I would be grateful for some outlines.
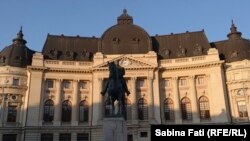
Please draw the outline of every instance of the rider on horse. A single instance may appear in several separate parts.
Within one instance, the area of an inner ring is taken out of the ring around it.
[[[115,115],[114,110],[114,103],[117,99],[118,103],[118,111],[117,115],[121,115],[126,116],[125,99],[125,92],[126,92],[128,96],[130,93],[128,90],[125,79],[124,80],[123,76],[125,73],[125,71],[123,67],[118,66],[113,62],[109,63],[108,61],[109,70],[110,72],[108,81],[103,91],[100,92],[102,93],[100,94],[105,95],[107,90],[108,94],[108,95],[111,101],[112,111],[112,115]]]
[[[125,75],[125,69],[123,67],[119,66],[119,63],[117,63],[116,68],[117,72],[118,70],[118,74],[119,80],[120,80],[122,85],[124,89],[128,96],[130,93],[127,86],[126,82],[123,76]],[[107,90],[112,76],[110,72],[109,78],[105,86],[103,91],[101,91],[101,94],[104,95],[105,95],[105,94]]]

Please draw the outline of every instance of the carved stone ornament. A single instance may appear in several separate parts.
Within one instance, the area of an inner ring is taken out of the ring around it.
[[[58,55],[58,51],[56,49],[52,49],[51,51],[50,49],[50,57],[53,59],[57,59]]]
[[[120,59],[119,64],[120,66],[124,67],[132,64],[132,63],[129,59],[125,58],[121,60]]]
[[[233,58],[237,57],[238,56],[238,52],[235,50],[231,53],[230,57]]]
[[[194,49],[193,54],[196,55],[202,55],[203,50],[202,46],[201,46],[198,44],[197,43],[194,47]]]
[[[169,58],[170,57],[170,53],[171,53],[169,49],[165,48],[160,51],[160,55],[166,58]]]
[[[186,55],[186,49],[184,47],[180,46],[179,47],[177,51],[177,56],[180,57],[185,57]]]

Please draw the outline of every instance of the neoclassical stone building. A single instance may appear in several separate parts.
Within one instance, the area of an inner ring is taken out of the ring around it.
[[[108,99],[100,94],[109,74],[107,62],[114,61],[126,69],[125,79],[131,94],[126,97],[128,141],[150,141],[150,124],[236,124],[249,123],[250,103],[250,41],[242,37],[233,22],[226,40],[214,42],[209,42],[204,31],[188,32],[177,34],[151,36],[141,27],[133,23],[133,19],[125,10],[117,19],[117,24],[107,29],[101,37],[88,37],[57,35],[48,35],[41,53],[28,48],[21,29],[11,45],[2,49],[0,55],[0,140],[5,141],[101,141],[103,137],[102,130],[102,122],[106,115],[110,115],[110,103]]]

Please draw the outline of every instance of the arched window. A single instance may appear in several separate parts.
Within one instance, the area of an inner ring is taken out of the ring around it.
[[[164,102],[164,112],[165,120],[174,120],[174,104],[172,99],[170,98],[166,98]]]
[[[112,114],[112,109],[111,100],[108,98],[105,102],[105,116],[108,116]]]
[[[61,119],[62,117],[62,122],[70,122],[71,121],[71,117],[72,109],[71,102],[69,100],[65,100],[64,102],[63,100],[62,107],[62,115]]]
[[[132,113],[131,115],[132,111],[131,106],[132,108],[130,100],[128,99],[125,100],[126,114],[124,115],[126,115],[125,119],[127,120],[131,120],[132,118]]]
[[[139,120],[147,120],[148,118],[148,106],[146,100],[144,98],[140,98],[138,101],[138,116]]]
[[[237,101],[238,112],[239,114],[239,118],[244,118],[248,117],[247,106],[247,104],[245,100],[239,100],[241,101]]]
[[[84,100],[80,102],[79,107],[79,121],[82,122],[88,122],[88,121],[89,117],[88,119],[89,113],[89,106],[87,101],[85,100]]]
[[[210,114],[209,101],[207,97],[206,96],[202,96],[199,98],[199,102],[200,114],[200,119],[210,119]]]
[[[53,121],[54,117],[54,102],[50,99],[46,101],[45,100],[44,107],[43,119],[45,122],[49,122]]]
[[[184,97],[181,101],[181,105],[182,115],[182,119],[185,120],[192,120],[192,114],[191,103],[189,99],[190,98]]]

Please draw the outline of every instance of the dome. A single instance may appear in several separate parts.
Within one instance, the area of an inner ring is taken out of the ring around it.
[[[147,32],[142,28],[138,26],[133,24],[133,20],[131,16],[127,14],[127,10],[123,10],[123,14],[118,17],[117,20],[117,24],[111,27],[107,30],[104,33],[101,38],[101,45],[100,49],[102,53],[107,54],[141,54],[146,53],[152,50],[152,46],[151,39]]]
[[[32,56],[34,53],[34,51],[30,50],[26,45],[25,46],[26,42],[23,38],[22,27],[21,29],[17,35],[17,38],[13,39],[13,41],[12,45],[10,45],[4,48],[0,53],[0,66],[7,66],[20,67],[24,68],[28,65],[30,65],[32,60]]]
[[[250,45],[249,40],[247,40],[241,37],[242,33],[237,31],[237,27],[234,24],[232,20],[232,24],[230,30],[232,31],[227,35],[229,39],[226,42],[224,46],[225,50],[225,58],[227,62],[241,61],[242,60],[246,59],[250,59],[250,53],[249,55],[250,49]]]

